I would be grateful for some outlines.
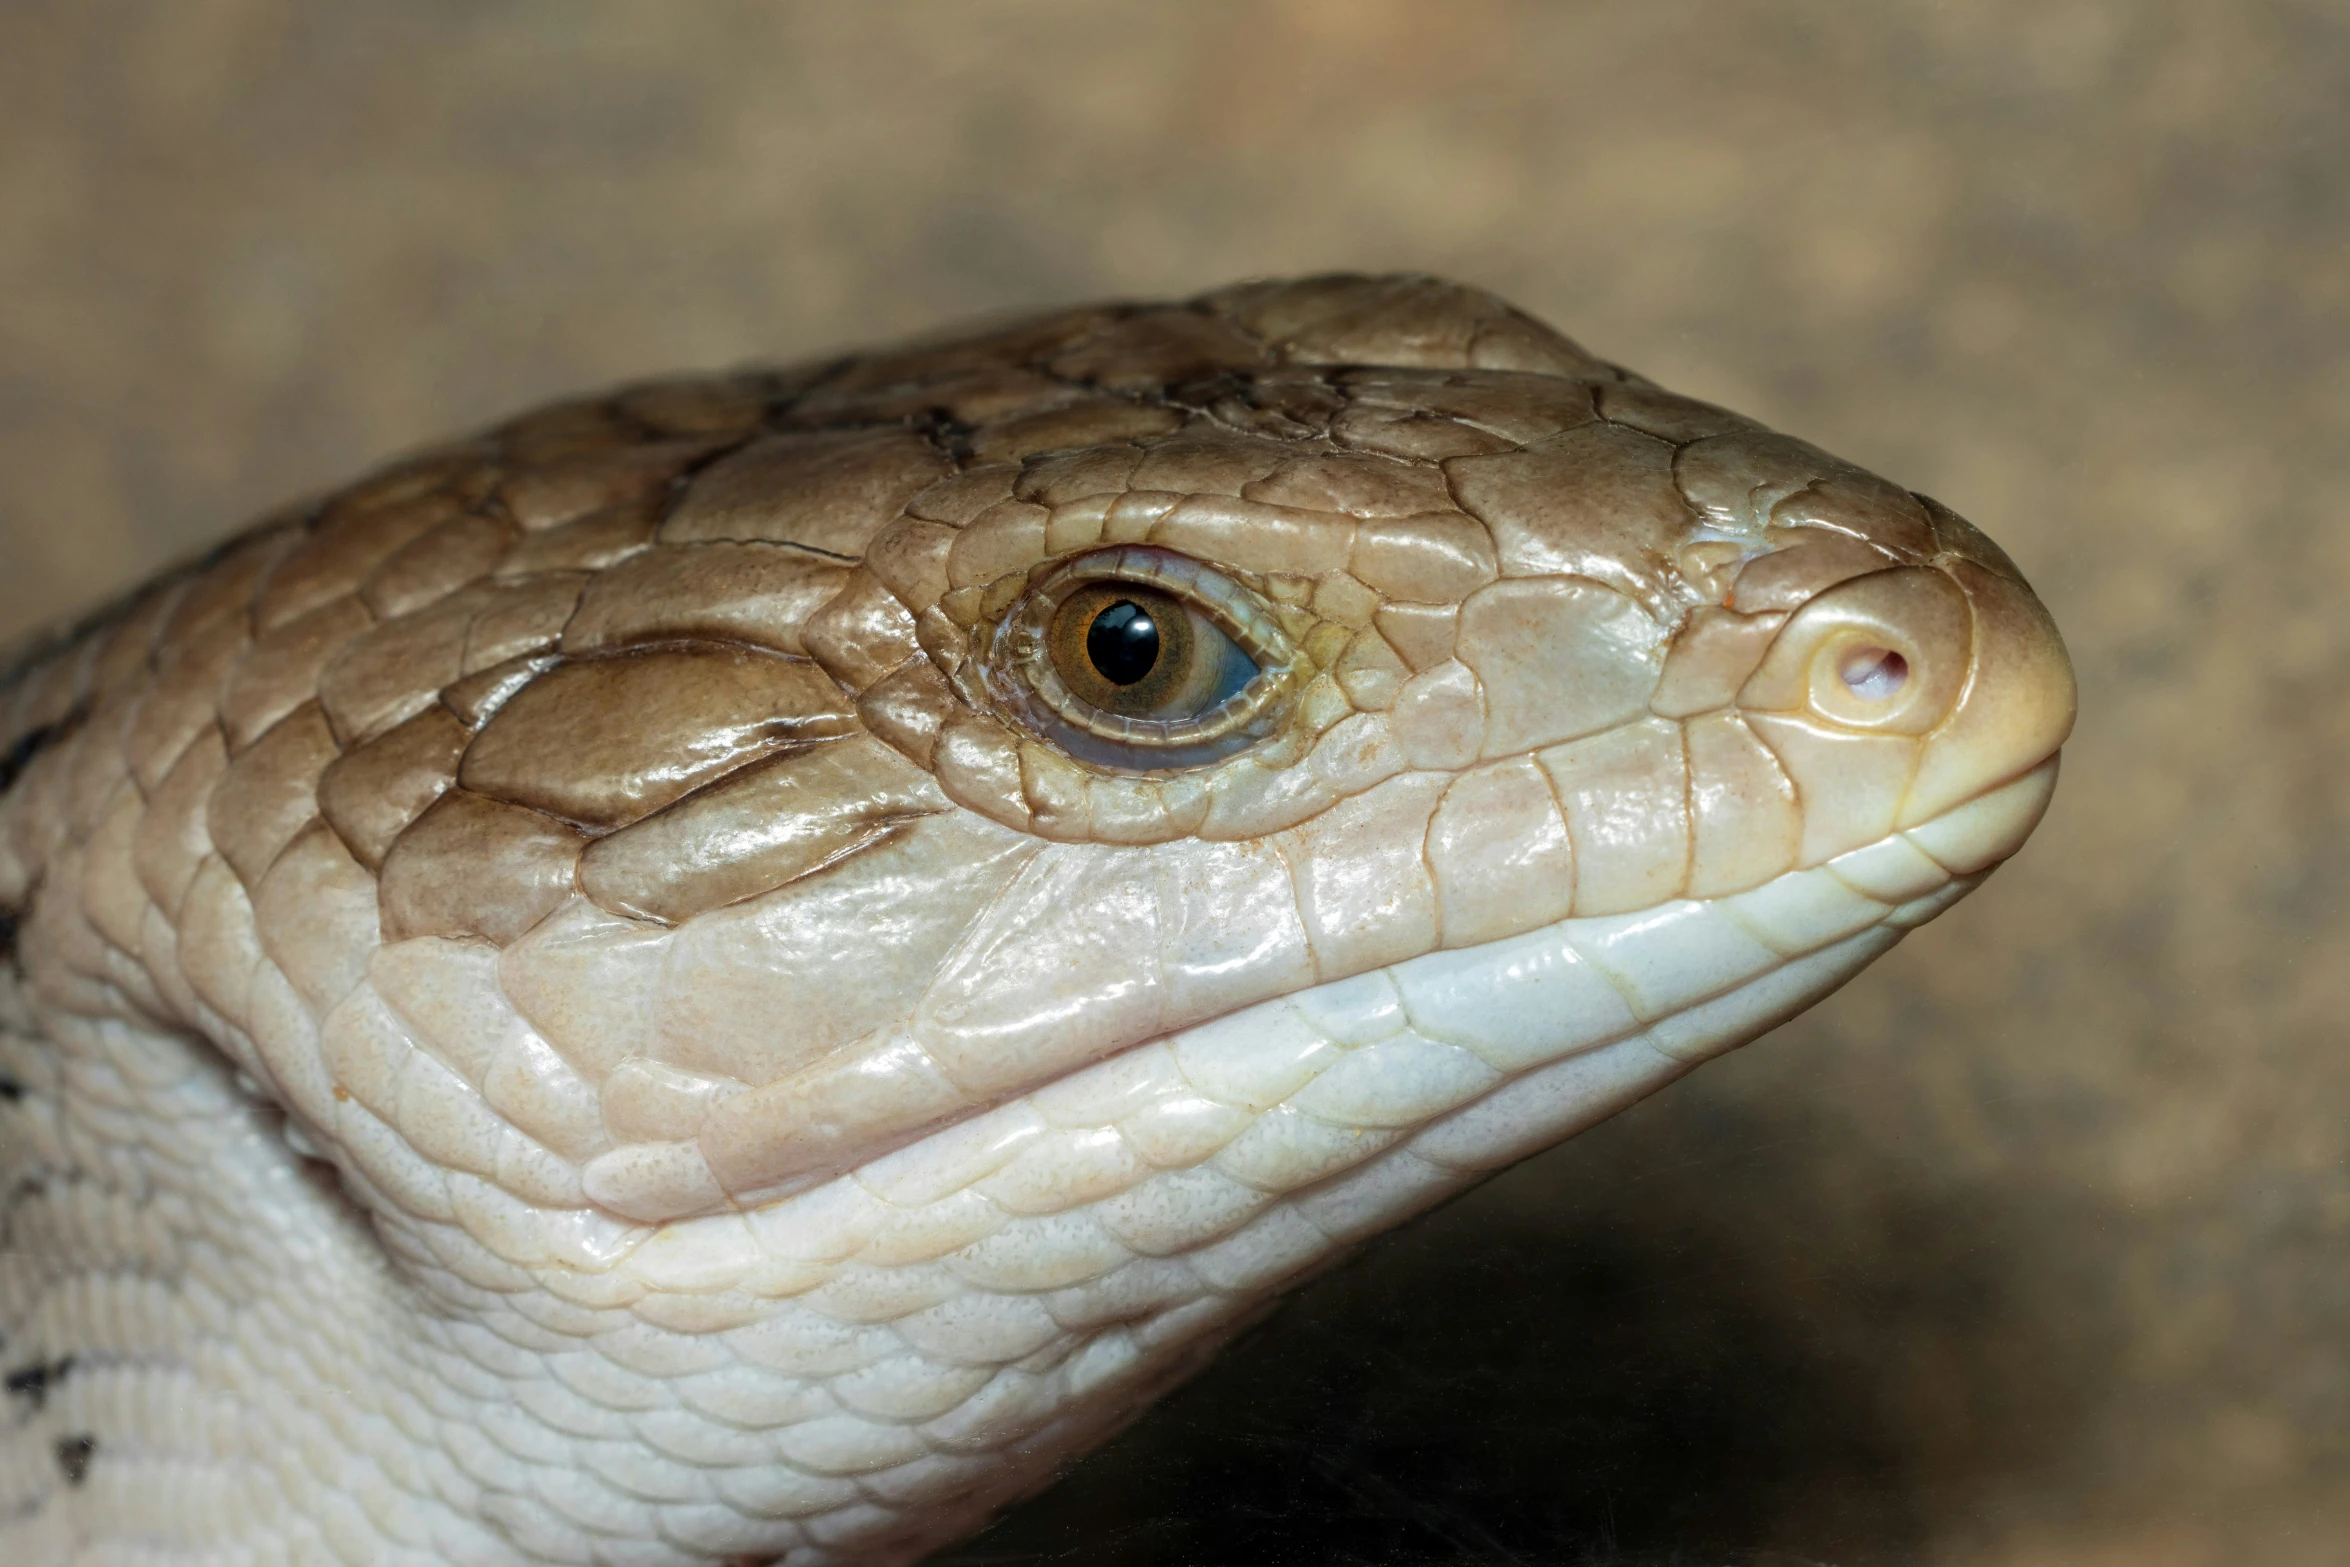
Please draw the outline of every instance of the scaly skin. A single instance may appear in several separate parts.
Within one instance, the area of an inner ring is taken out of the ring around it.
[[[23,661],[7,690],[0,893],[17,941],[0,1003],[0,1367],[0,1559],[12,1563],[900,1563],[965,1533],[1140,1409],[1308,1271],[1801,1010],[1980,880],[2038,821],[2074,707],[2070,670],[2050,621],[1998,548],[1944,508],[1722,410],[1663,393],[1483,294],[1428,279],[1328,278],[1233,288],[1175,307],[1108,306],[806,369],[664,382],[537,412],[265,523]],[[1055,605],[1112,576],[1227,658],[1233,706],[1138,732],[1057,698],[1100,676],[1084,608],[1064,638]]]

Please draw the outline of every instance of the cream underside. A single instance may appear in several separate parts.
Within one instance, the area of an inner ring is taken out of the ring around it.
[[[0,1437],[0,1562],[692,1563],[773,1552],[792,1564],[908,1559],[1024,1488],[1188,1371],[1278,1289],[1366,1236],[1603,1117],[1803,1008],[1960,896],[2030,828],[2053,783],[2053,764],[1934,821],[1741,895],[1553,926],[1306,990],[1136,1048],[810,1190],[754,1209],[645,1230],[601,1271],[514,1262],[490,1219],[446,1224],[395,1216],[372,1229],[287,1149],[273,1113],[237,1095],[217,1057],[116,1024],[87,1024],[57,1044],[0,1036],[0,1065],[27,1084],[8,1159],[44,1179],[12,1207],[0,1268],[6,1365],[73,1363],[40,1397],[14,1396]],[[95,1441],[82,1483],[65,1483],[59,1443]]]

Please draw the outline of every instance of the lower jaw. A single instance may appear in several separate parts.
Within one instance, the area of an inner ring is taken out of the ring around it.
[[[1144,1178],[1182,1188],[1112,1219],[1121,1199],[1084,1205],[1147,1269],[1176,1266],[1194,1283],[1188,1296],[1113,1332],[1127,1342],[1094,1373],[1076,1370],[1102,1347],[1073,1326],[1065,1349],[1069,1383],[998,1491],[971,1500],[979,1510],[1042,1481],[1053,1457],[1081,1450],[1201,1364],[1209,1353],[1285,1291],[1381,1232],[1625,1108],[1711,1057],[1751,1040],[1819,1000],[1977,884],[2031,832],[2054,784],[2054,762],[1916,828],[1730,898],[1677,902],[1622,917],[1568,919],[1515,938],[1419,958],[1238,1012],[1085,1070],[1031,1099],[1073,1144],[1090,1135],[1067,1112],[1093,1092],[1106,1104],[1135,1058],[1160,1051],[1192,1090],[1254,1111],[1245,1131],[1194,1165]],[[1182,1208],[1208,1199],[1200,1177],[1225,1190],[1253,1192],[1247,1216],[1218,1223]],[[1314,1038],[1330,1048],[1305,1082],[1283,1086],[1262,1076],[1268,1062],[1315,1055]],[[1060,1292],[1061,1301],[1118,1290],[1116,1270]],[[1137,1223],[1135,1212],[1156,1208],[1163,1220]]]
[[[1144,1185],[1213,1170],[1277,1205],[1297,1205],[1333,1236],[1356,1238],[1393,1223],[1465,1179],[1498,1170],[1613,1114],[1714,1056],[1750,1041],[1830,994],[1912,930],[1962,897],[2030,834],[2054,786],[2054,757],[2028,773],[1920,825],[1734,896],[1672,901],[1630,914],[1571,917],[1510,938],[1426,955],[1262,1003],[1131,1048],[864,1163],[844,1178],[898,1201],[982,1182],[1015,1156],[1030,1168],[1089,1169],[1105,1133],[1125,1140],[1141,1158],[1127,1181],[1071,1180],[1070,1209]],[[664,1226],[671,1240],[731,1249],[742,1221],[787,1247],[819,1187]],[[1241,1130],[1207,1136],[1147,1120],[1172,1103]],[[1214,1238],[1180,1222],[1145,1253],[1169,1256]],[[614,1260],[631,1273],[665,1249]]]
[[[1569,918],[1513,938],[1432,954],[1246,1010],[1169,1040],[1188,1078],[1216,1077],[1218,1062],[1249,1051],[1250,1036],[1301,1020],[1344,1052],[1270,1106],[1247,1135],[1274,1146],[1268,1127],[1284,1114],[1377,1142],[1380,1150],[1463,1173],[1495,1171],[1605,1118],[1710,1058],[1756,1038],[1833,992],[1906,934],[1963,897],[2030,835],[2052,792],[2058,765],[2053,757],[2024,775],[1918,826],[1735,896],[1667,903],[1631,914]],[[1355,1207],[1312,1150],[1324,1140],[1301,1126],[1295,1171],[1268,1157],[1250,1172],[1262,1190],[1319,1186],[1312,1199],[1333,1209]],[[1395,1220],[1364,1212],[1339,1227],[1360,1234]]]
[[[831,1356],[865,1324],[941,1380],[999,1365],[977,1394],[918,1425],[925,1458],[886,1460],[862,1482],[892,1501],[873,1528],[888,1560],[968,1530],[987,1509],[1029,1489],[1186,1374],[1280,1293],[1372,1236],[1607,1116],[1817,1001],[1973,886],[2028,835],[2053,785],[2054,763],[1930,822],[1735,896],[1561,922],[1503,941],[1429,955],[1260,1005],[1137,1047],[881,1158],[823,1187],[733,1214],[682,1221],[614,1266],[656,1296],[675,1331],[730,1332],[728,1312],[755,1300],[745,1344],[803,1377],[796,1355]],[[826,1474],[860,1472],[864,1422],[840,1416],[787,1433],[792,1456]],[[994,1215],[984,1227],[962,1229],[976,1206]],[[842,1519],[843,1546],[868,1525]],[[694,1328],[701,1300],[719,1315]]]
[[[1126,1178],[1051,1180],[1072,1211],[1150,1184],[1214,1173],[1278,1207],[1295,1207],[1331,1238],[1356,1239],[1619,1111],[1713,1056],[1748,1042],[1814,1004],[1971,889],[2030,834],[2054,786],[2054,758],[2027,774],[1916,827],[1733,896],[1670,902],[1627,915],[1568,918],[1510,938],[1423,956],[1252,1006],[1134,1047],[863,1164],[847,1179],[897,1202],[985,1183],[1013,1157],[1031,1169],[1084,1171],[1102,1162],[1097,1144],[1106,1133],[1140,1156]],[[665,1227],[676,1242],[709,1228],[713,1247],[728,1250],[742,1221],[788,1249],[812,1190]],[[1139,1252],[1162,1257],[1240,1241],[1250,1223],[1228,1237],[1176,1214],[1165,1233],[1135,1238]],[[1253,1262],[1228,1285],[1252,1290],[1277,1284]],[[1220,1117],[1227,1131],[1200,1137],[1197,1124]],[[1059,1206],[1014,1207],[1039,1219]],[[626,1273],[650,1258],[620,1260]]]

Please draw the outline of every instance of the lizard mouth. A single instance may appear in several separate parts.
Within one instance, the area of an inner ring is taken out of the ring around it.
[[[1153,1045],[1198,1095],[1246,1111],[1251,1122],[1206,1162],[1265,1193],[1305,1192],[1309,1211],[1330,1210],[1337,1234],[1367,1234],[1401,1219],[1377,1193],[1422,1185],[1438,1196],[1468,1176],[1501,1168],[1610,1115],[1709,1058],[1757,1037],[1831,993],[1908,933],[1968,893],[2030,836],[2052,795],[2059,764],[2053,755],[2029,771],[1915,827],[1729,898],[1675,901],[1631,914],[1565,919],[1519,936],[1424,956],[1246,1009]]]
[[[963,1250],[955,1271],[994,1290],[1076,1290],[1145,1258],[1170,1258],[1191,1297],[1156,1320],[1151,1332],[1179,1337],[1238,1320],[1256,1299],[1478,1179],[1578,1132],[1803,1011],[1974,888],[2031,834],[2053,794],[2059,760],[2055,756],[1921,824],[1734,896],[1672,901],[1630,914],[1569,917],[1510,938],[1428,954],[1253,1005],[1136,1046],[864,1163],[816,1207],[880,1254],[927,1238],[950,1206],[977,1192],[1008,1218]],[[636,1249],[618,1267],[659,1288],[683,1259],[705,1270],[721,1254],[727,1276],[785,1268],[804,1193],[664,1226],[664,1245]]]

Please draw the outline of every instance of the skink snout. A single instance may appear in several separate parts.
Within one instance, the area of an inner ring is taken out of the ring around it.
[[[1771,742],[1804,801],[1806,859],[1829,854],[1929,821],[2039,770],[2053,758],[2074,721],[2075,687],[2069,659],[2049,614],[2022,581],[1972,560],[1945,554],[1930,565],[1890,567],[1853,577],[1817,592],[1790,615],[1737,693],[1737,706]],[[2010,795],[2037,799],[2016,831],[1991,834],[2012,852],[2045,805],[2043,784]]]
[[[1896,824],[1903,829],[1921,823],[2037,770],[2054,757],[2070,733],[2076,713],[2077,687],[2067,651],[2049,612],[2023,582],[1965,559],[1948,559],[1940,567],[1964,593],[1972,618],[1971,656],[1965,686],[1952,713],[1929,732]]]

